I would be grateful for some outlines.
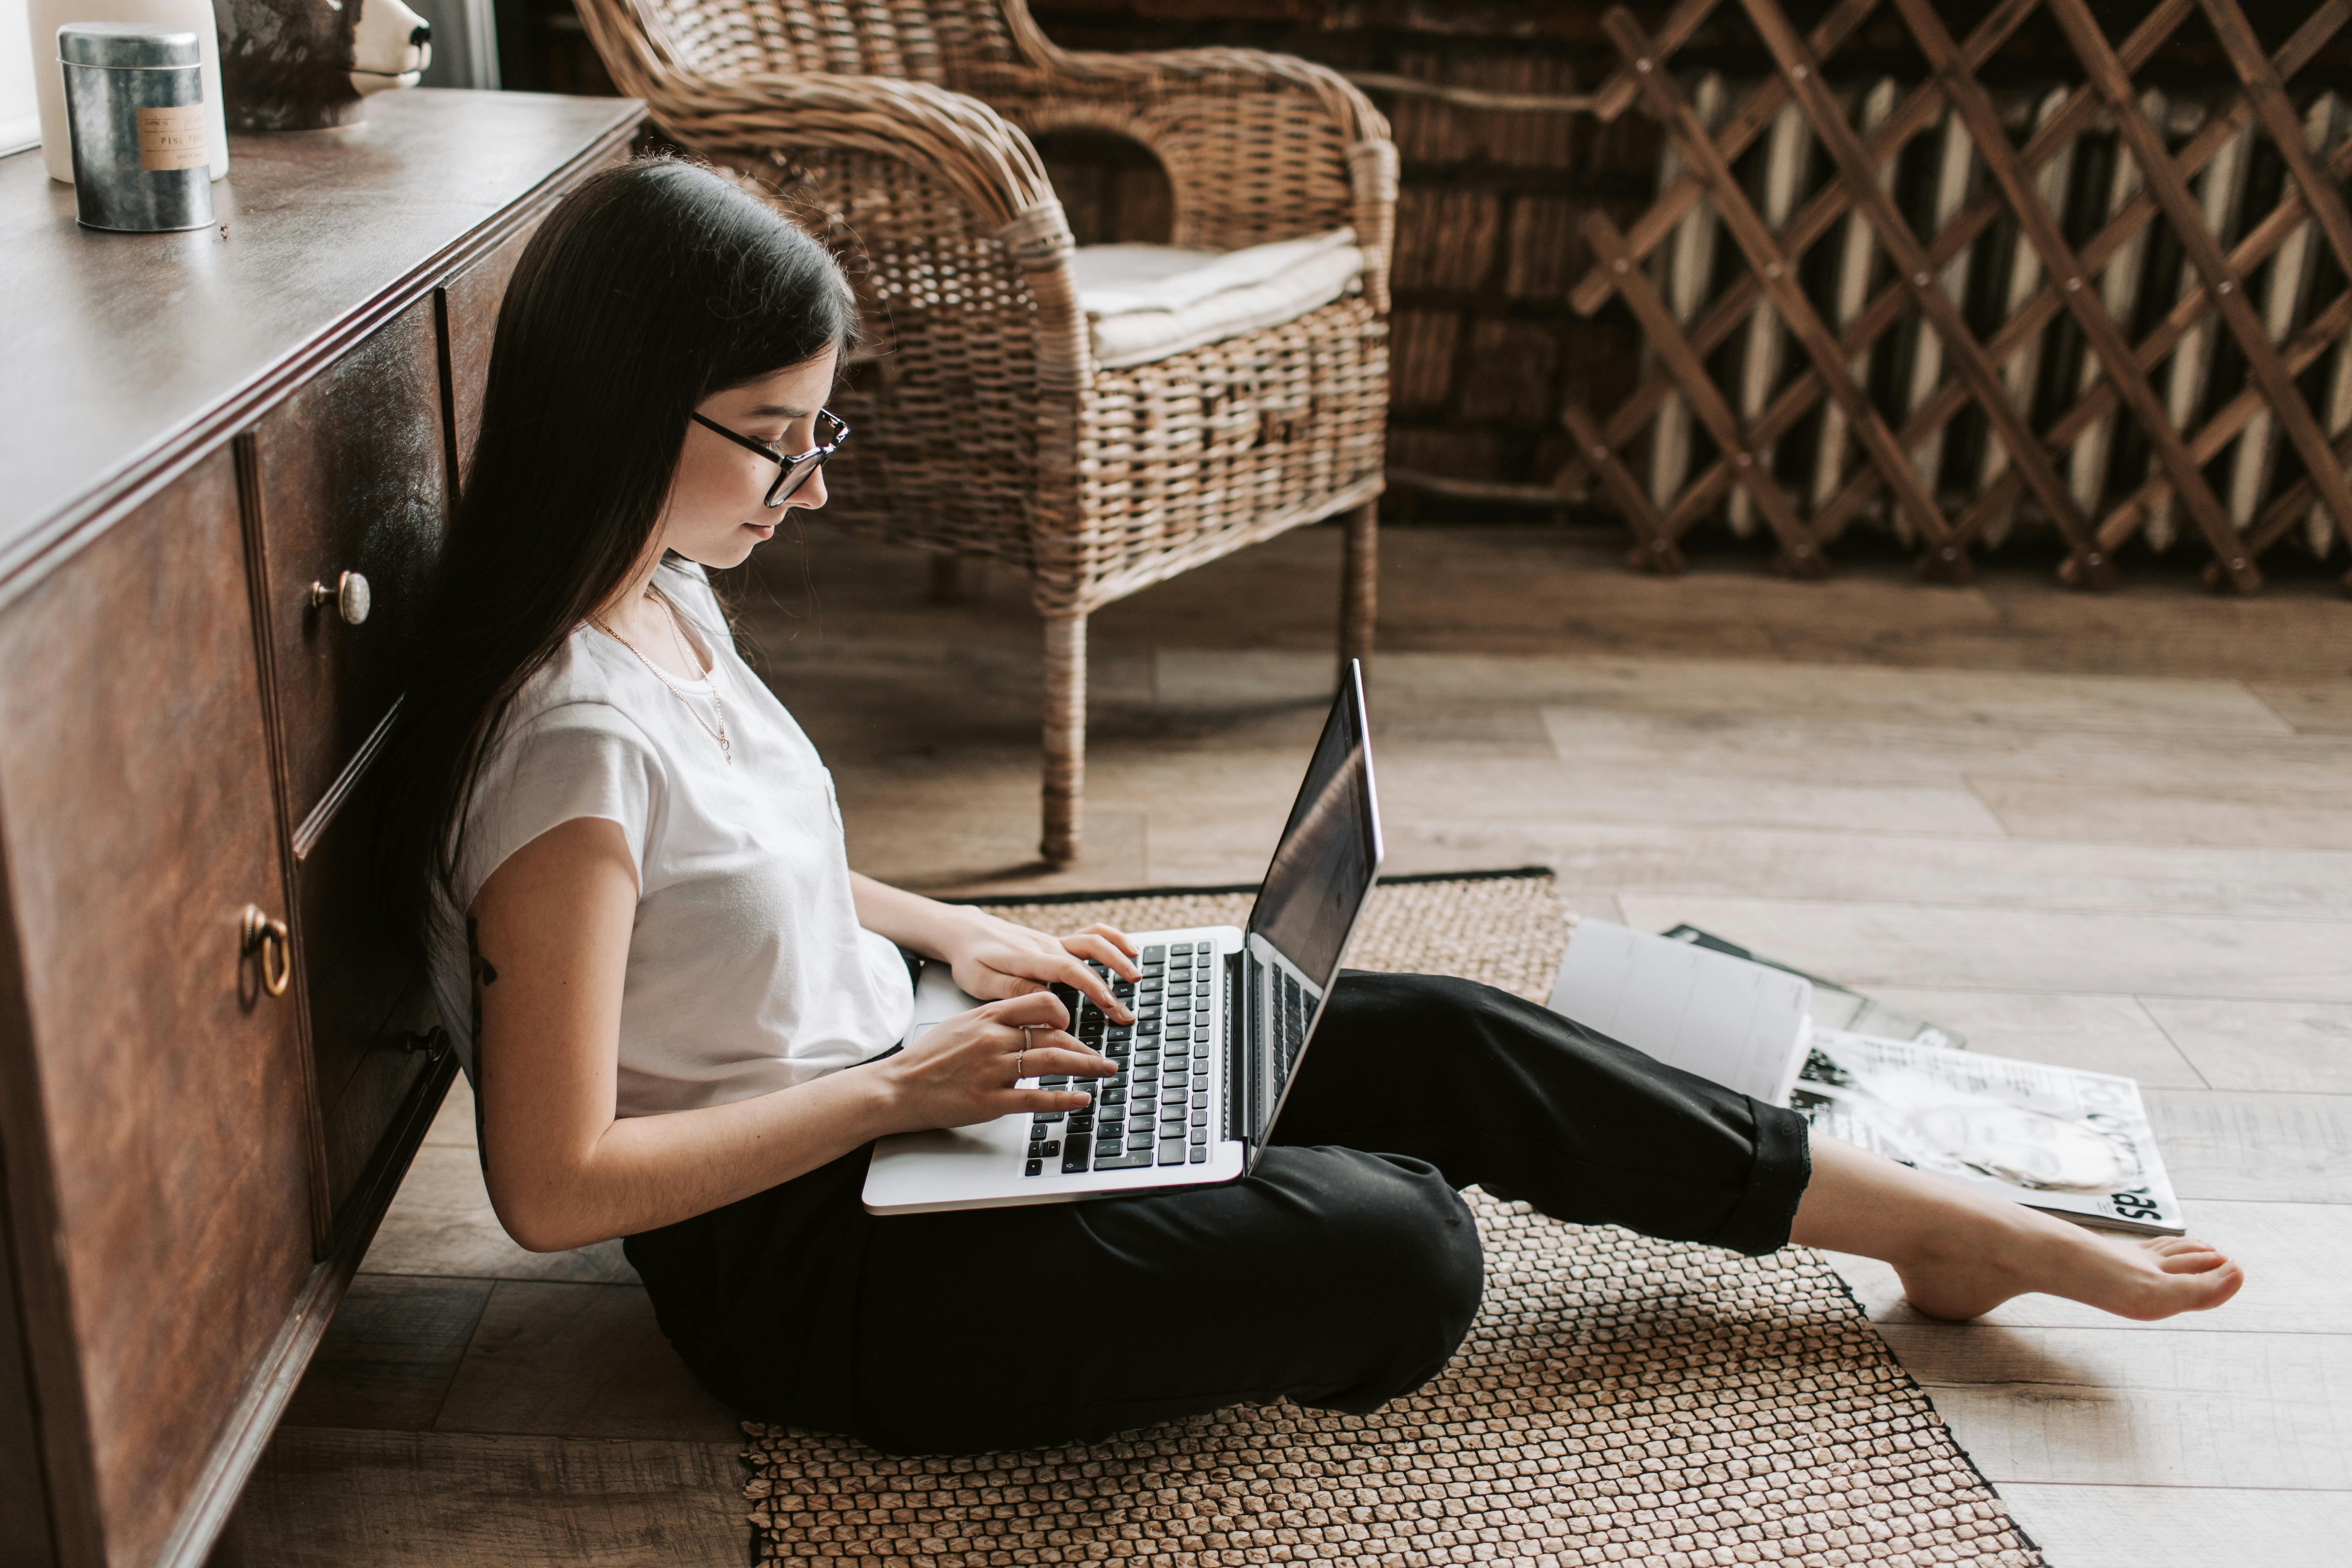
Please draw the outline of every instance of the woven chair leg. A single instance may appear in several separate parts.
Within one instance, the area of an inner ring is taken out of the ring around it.
[[[1086,614],[1049,616],[1045,620],[1045,696],[1043,738],[1044,772],[1042,858],[1052,866],[1065,866],[1076,860],[1081,848],[1079,822],[1083,795],[1086,709]]]
[[[1349,658],[1361,660],[1369,676],[1376,621],[1378,595],[1378,502],[1370,500],[1348,514],[1345,521],[1341,584],[1339,657],[1342,675]]]
[[[944,605],[961,604],[967,596],[961,558],[947,553],[932,553],[929,558],[927,597],[930,603]]]

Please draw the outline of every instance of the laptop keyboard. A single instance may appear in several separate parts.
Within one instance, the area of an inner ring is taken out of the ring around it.
[[[1119,1070],[1108,1079],[1042,1077],[1039,1087],[1087,1093],[1092,1102],[1083,1110],[1034,1114],[1024,1172],[1032,1177],[1203,1163],[1208,1160],[1214,951],[1207,942],[1149,945],[1140,952],[1141,980],[1130,984],[1099,963],[1091,965],[1137,1016],[1133,1026],[1116,1025],[1073,987],[1053,986],[1074,1020],[1073,1031],[1082,1042],[1109,1057]]]

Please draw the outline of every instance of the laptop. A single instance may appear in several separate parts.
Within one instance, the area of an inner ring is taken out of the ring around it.
[[[1076,1111],[1018,1114],[969,1127],[894,1135],[877,1142],[862,1194],[869,1213],[896,1215],[1055,1202],[1232,1181],[1248,1173],[1263,1152],[1378,875],[1382,850],[1360,667],[1351,659],[1245,927],[1215,926],[1130,934],[1144,976],[1131,985],[1096,963],[1137,1019],[1118,1026],[1069,986],[1053,988],[1072,1015],[1074,1034],[1120,1068],[1110,1079],[1035,1078],[1024,1084],[1090,1092],[1091,1104]],[[924,964],[906,1044],[940,1021],[982,1004],[955,986],[945,963]]]

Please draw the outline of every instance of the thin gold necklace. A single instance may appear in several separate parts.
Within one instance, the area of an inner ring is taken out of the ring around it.
[[[600,619],[593,623],[637,657],[720,747],[725,763],[731,766],[731,742],[727,730],[723,701],[718,690],[715,658],[708,676],[719,725],[715,730],[703,719],[697,705],[669,678],[666,672],[626,638]],[[683,645],[691,651],[692,646],[675,605],[648,584],[645,597],[661,605],[667,612]]]

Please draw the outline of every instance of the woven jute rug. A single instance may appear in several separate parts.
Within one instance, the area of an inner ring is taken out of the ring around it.
[[[2042,1561],[1819,1255],[1792,1248],[1763,1259],[1554,1221],[1472,1192],[1489,1269],[1482,1313],[1449,1367],[1426,1388],[1365,1417],[1288,1406],[1244,1406],[1086,1447],[953,1458],[892,1458],[842,1437],[748,1424],[756,1547],[761,1560],[934,1566],[1126,1563],[1195,1567],[1299,1562],[1410,1565],[1465,1563],[1727,1564],[2038,1564]],[[1359,967],[1464,974],[1539,1000],[1547,992],[1572,924],[1543,872],[1521,872],[1391,882],[1380,887],[1349,962]],[[999,907],[1006,917],[1057,931],[1101,920],[1135,931],[1242,921],[1249,895],[1209,890]]]

